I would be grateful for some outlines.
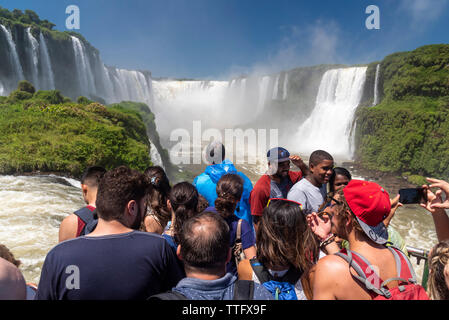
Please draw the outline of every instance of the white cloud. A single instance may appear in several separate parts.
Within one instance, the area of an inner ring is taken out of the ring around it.
[[[438,19],[443,13],[445,8],[448,3],[448,0],[401,0],[400,9],[407,13],[412,19],[413,25],[417,27],[421,26],[425,23]]]

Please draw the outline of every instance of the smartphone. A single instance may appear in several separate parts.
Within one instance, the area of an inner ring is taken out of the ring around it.
[[[399,202],[403,204],[413,204],[426,203],[427,201],[427,191],[421,187],[419,188],[412,188],[400,189],[399,192],[400,197]]]

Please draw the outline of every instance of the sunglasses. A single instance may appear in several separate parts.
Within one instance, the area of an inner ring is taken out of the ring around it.
[[[302,204],[301,204],[298,202],[292,200],[281,198],[272,198],[268,200],[267,207],[272,203],[274,202],[283,201],[289,202],[299,205],[302,210]]]

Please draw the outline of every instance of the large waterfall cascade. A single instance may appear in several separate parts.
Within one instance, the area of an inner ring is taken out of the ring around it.
[[[318,149],[326,150],[333,155],[345,159],[352,159],[351,139],[351,135],[354,113],[360,102],[366,77],[366,73],[367,67],[351,68],[333,69],[328,71],[323,75],[316,100],[316,103],[311,115],[299,127],[294,140],[297,148],[303,152],[310,153]]]
[[[31,32],[31,27],[30,27],[26,29],[26,33],[28,41],[30,53],[29,54],[30,65],[32,69],[31,74],[32,79],[32,83],[34,83],[37,87],[38,81],[38,71],[39,55],[38,57],[39,51],[39,44],[37,40],[34,37]]]
[[[54,74],[53,71],[46,41],[42,33],[41,32],[39,36],[40,44],[40,56],[42,60],[42,82],[40,83],[40,87],[41,87],[48,90],[54,90],[55,88]]]
[[[6,37],[8,44],[11,63],[15,71],[15,75],[17,80],[21,80],[25,79],[21,62],[20,63],[19,55],[18,55],[15,42],[13,40],[11,32],[4,26],[0,24],[0,27],[3,31]]]

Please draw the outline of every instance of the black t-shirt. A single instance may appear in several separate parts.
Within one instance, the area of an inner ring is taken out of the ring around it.
[[[134,231],[129,233],[96,237],[82,237],[66,241],[59,244],[48,253],[43,266],[37,294],[35,299],[40,300],[142,300],[152,295],[169,290],[177,284],[183,277],[183,273],[170,246],[161,236],[151,233]]]

